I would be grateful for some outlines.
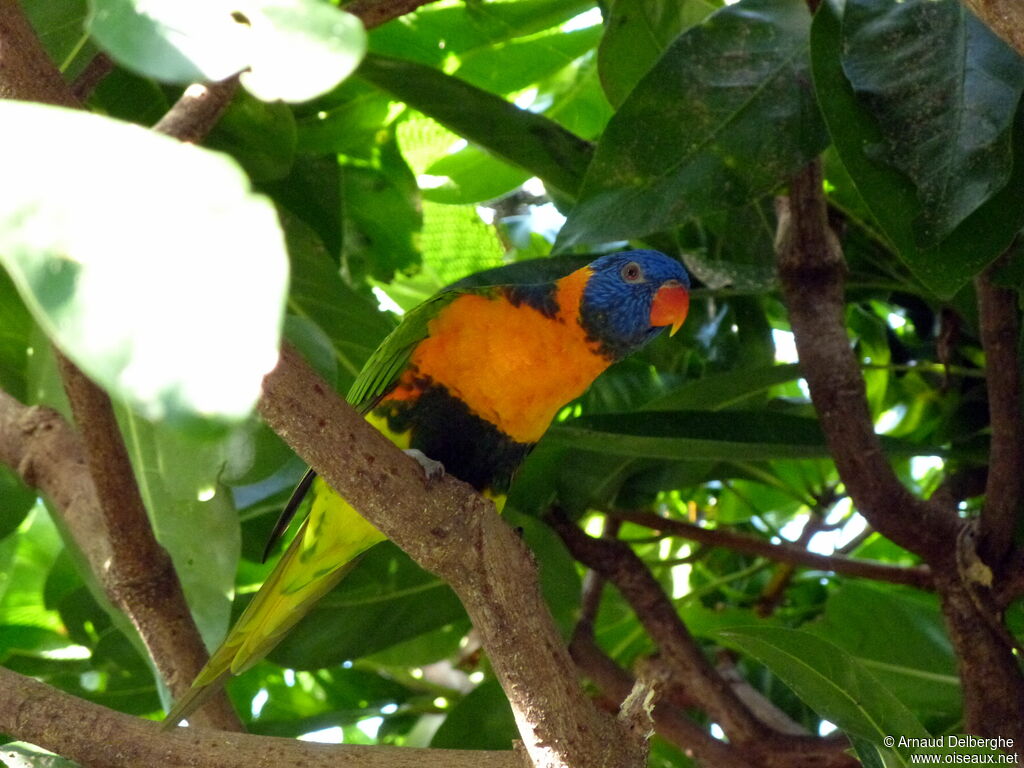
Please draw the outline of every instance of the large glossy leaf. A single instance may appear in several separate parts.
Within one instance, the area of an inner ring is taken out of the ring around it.
[[[524,168],[565,194],[575,195],[591,156],[591,145],[544,117],[521,109],[499,97],[432,68],[409,61],[372,55],[366,58],[358,71],[359,75],[471,141],[480,145],[501,158]]]
[[[632,92],[606,128],[579,195],[579,199],[559,237],[559,246],[634,238],[682,224],[689,216],[742,205],[767,193],[823,149],[828,142],[809,87],[808,33],[810,18],[805,5],[797,0],[746,0],[724,8],[678,38]],[[766,135],[765,120],[774,128]]]
[[[275,364],[287,271],[283,241],[273,209],[265,199],[251,193],[248,181],[236,164],[220,155],[98,116],[39,105],[5,101],[0,107],[5,140],[1,149],[6,180],[0,189],[0,262],[7,268],[30,310],[49,336],[93,379],[149,417],[211,427],[216,421],[241,419],[255,404],[263,374]],[[23,148],[42,144],[49,147],[46,164]]]
[[[827,456],[821,429],[815,420],[760,412],[714,412],[652,412],[586,416],[553,426],[548,433],[549,440],[579,448],[637,457],[698,460],[708,459],[741,460]]]
[[[553,425],[545,437],[555,444],[627,457],[679,460],[708,460],[747,461],[804,458],[825,458],[829,455],[818,420],[767,411],[741,410],[707,411],[650,411],[632,413],[587,415]],[[902,440],[883,438],[882,443],[891,455],[942,455],[946,451],[936,446],[915,445]]]
[[[305,101],[331,89],[352,72],[365,52],[365,32],[360,20],[319,0],[218,0],[201,3],[181,3],[174,0],[93,0],[88,30],[101,47],[120,63],[147,76],[170,82],[219,81],[241,71],[241,81],[252,94],[263,100]]]
[[[601,82],[610,102],[615,106],[621,105],[630,91],[649,70],[673,40],[682,32],[699,23],[717,7],[705,0],[614,0],[608,15],[598,57]]]
[[[852,657],[832,644],[801,631],[769,627],[737,627],[720,633],[718,637],[723,643],[749,654],[763,663],[817,713],[850,734],[884,749],[884,737],[928,738],[928,733],[913,714],[888,689],[882,682]],[[911,750],[897,746],[892,752],[903,765],[910,764],[905,758]]]
[[[842,45],[841,13],[833,0],[826,0],[816,15],[812,30],[812,55],[815,90],[836,149],[864,201],[901,258],[919,279],[940,297],[950,298],[987,264],[1004,250],[1024,222],[1024,162],[1018,161],[1024,154],[1024,117],[1019,110],[1012,131],[1012,156],[1016,158],[1009,181],[986,202],[968,216],[949,236],[933,247],[923,248],[917,244],[913,223],[922,213],[915,186],[903,173],[869,156],[864,148],[883,145],[885,138],[872,113],[859,102],[843,71],[839,53]]]
[[[1011,139],[1014,117],[1024,86],[1024,61],[957,0],[911,0],[899,3],[880,3],[869,0],[846,0],[841,36],[843,69],[859,101],[870,110],[880,130],[883,141],[863,148],[868,157],[900,170],[914,183],[921,206],[913,224],[916,243],[923,248],[937,245],[968,216],[1008,182],[1013,165]]]

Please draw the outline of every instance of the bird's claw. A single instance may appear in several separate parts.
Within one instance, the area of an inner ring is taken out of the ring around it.
[[[421,466],[428,481],[434,481],[444,476],[445,472],[444,465],[439,461],[433,460],[417,449],[405,449],[404,453],[414,459]]]

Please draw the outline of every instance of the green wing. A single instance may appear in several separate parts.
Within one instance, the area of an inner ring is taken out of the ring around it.
[[[422,303],[404,315],[401,323],[378,347],[367,361],[349,391],[347,401],[364,413],[370,410],[394,387],[405,368],[414,349],[428,334],[428,324],[442,310],[460,296],[469,293],[485,293],[485,290],[459,290],[440,293]]]

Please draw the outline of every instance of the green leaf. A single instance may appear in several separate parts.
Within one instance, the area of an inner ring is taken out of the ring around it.
[[[453,73],[457,77],[477,87],[498,94],[508,94],[528,87],[570,65],[573,61],[594,48],[600,38],[601,27],[597,25],[569,32],[558,30],[524,40],[514,40],[500,46],[479,49],[462,58],[462,65]]]
[[[32,317],[20,297],[14,284],[6,272],[0,270],[0,388],[15,398],[23,402],[27,402],[27,370],[31,337],[33,329]]]
[[[237,161],[254,181],[280,180],[289,174],[295,156],[296,140],[296,129],[295,120],[289,107],[281,103],[264,103],[241,89],[204,142],[204,146],[227,153]]]
[[[677,226],[691,216],[742,205],[766,194],[822,150],[828,142],[810,91],[807,40],[810,18],[805,5],[797,0],[746,0],[724,8],[678,38],[632,92],[607,126],[581,188],[579,198],[559,236],[557,247],[634,238]],[[765,134],[766,119],[774,128]]]
[[[610,102],[616,107],[620,106],[632,89],[650,69],[669,45],[679,34],[704,20],[717,7],[705,0],[614,0],[607,18],[598,58],[601,83]]]
[[[591,145],[544,117],[518,108],[501,98],[432,68],[409,61],[369,55],[358,69],[359,76],[388,91],[401,100],[508,162],[521,166],[558,190],[570,196],[576,193],[591,156]]]
[[[718,634],[719,640],[752,656],[763,663],[817,713],[852,735],[883,747],[883,738],[890,735],[912,738],[926,738],[930,735],[911,712],[882,683],[855,659],[834,645],[802,631],[770,627],[737,627]],[[896,753],[904,757],[909,753],[909,748],[896,748]]]
[[[504,162],[474,145],[470,145],[455,153],[441,158],[426,169],[428,175],[448,178],[442,185],[422,190],[424,199],[439,203],[452,204],[476,203],[495,199],[518,187],[530,177],[529,173],[521,168]]]
[[[366,37],[361,21],[321,0],[222,0],[210,3],[180,3],[173,0],[92,0],[92,13],[87,27],[95,40],[116,61],[140,73],[167,82],[218,81],[240,72],[243,86],[261,100],[305,101],[333,88],[354,70],[365,51]]]
[[[258,398],[262,377],[275,363],[287,273],[283,242],[273,209],[265,199],[252,194],[242,170],[223,156],[101,117],[36,104],[0,103],[0,118],[6,137],[2,151],[6,179],[0,190],[0,262],[7,268],[30,310],[48,335],[92,378],[150,418],[210,428],[246,416]],[[49,147],[46,163],[23,148],[42,144]],[[100,179],[105,194],[96,194]],[[244,281],[245,290],[230,290]]]
[[[17,529],[21,523],[29,513],[37,501],[37,492],[25,486],[20,477],[10,468],[5,465],[0,465],[0,525],[0,540]]]
[[[342,167],[342,193],[345,222],[344,254],[348,269],[358,275],[365,273],[379,280],[390,281],[396,271],[415,272],[419,266],[421,258],[417,240],[422,227],[422,213],[416,180],[401,154],[395,138],[392,134],[381,146],[376,164],[349,163]]]
[[[512,741],[518,738],[518,732],[512,710],[498,681],[492,678],[482,683],[461,700],[448,714],[431,741],[430,746],[436,749],[455,749],[507,750],[512,748]]]
[[[272,661],[297,669],[318,669],[369,655],[456,622],[465,621],[466,615],[457,597],[445,583],[421,569],[391,543],[385,543],[372,548],[339,586],[322,599],[270,655]]]
[[[219,476],[228,458],[228,451],[236,443],[230,436],[220,441],[197,440],[158,423],[150,423],[129,412],[121,413],[122,429],[140,491],[157,540],[170,554],[196,623],[208,647],[213,647],[223,639],[230,619],[231,601],[241,544],[238,516],[227,488],[220,483]]]
[[[915,187],[901,172],[870,157],[864,148],[883,144],[884,137],[872,114],[858,100],[842,69],[839,53],[842,45],[841,13],[835,6],[836,0],[828,0],[821,5],[813,23],[811,39],[815,89],[822,112],[842,162],[874,217],[902,259],[918,279],[941,298],[950,299],[986,265],[1006,248],[1024,222],[1024,139],[1024,111],[1018,110],[1012,133],[1012,155],[1015,159],[1011,176],[1003,188],[971,214],[943,241],[934,247],[920,248],[916,241],[913,223],[921,213],[921,206]]]
[[[20,4],[40,40],[54,63],[68,76],[74,77],[84,64],[96,54],[95,45],[87,41],[87,35],[83,27],[88,11],[86,0],[24,0]]]
[[[546,436],[555,444],[623,456],[681,460],[711,460],[744,461],[795,458],[830,457],[818,420],[770,412],[729,410],[725,411],[647,411],[634,413],[589,415],[552,425]],[[920,446],[893,439],[882,439],[887,451],[895,455],[942,455],[944,450],[931,446]]]
[[[828,455],[817,420],[756,411],[727,411],[719,412],[697,411],[650,411],[630,414],[608,414],[585,416],[552,426],[547,439],[577,448],[612,454],[651,458],[698,460],[755,460],[779,458],[810,458]]]
[[[842,67],[859,101],[872,112],[883,140],[863,148],[868,157],[900,170],[914,182],[921,206],[912,226],[918,247],[925,248],[939,244],[970,214],[1008,182],[1013,165],[1011,139],[1014,117],[1024,86],[1024,64],[1013,50],[956,0],[912,0],[900,3],[879,3],[868,0],[847,0],[842,22]]]
[[[956,657],[950,645],[939,609],[933,597],[915,592],[882,588],[858,582],[844,582],[840,588],[828,598],[824,619],[808,627],[812,633],[839,646],[856,658],[863,666],[885,681],[887,686],[898,698],[917,712],[939,713],[949,717],[958,717],[962,707],[960,683],[956,668]],[[890,638],[899,635],[900,643],[893,643]]]
[[[402,23],[383,25],[372,31],[370,38],[371,49],[374,53],[400,57],[435,66],[441,65],[449,54],[460,56],[481,48],[493,46],[517,37],[535,34],[559,25],[593,7],[593,0],[516,0],[452,5],[437,4],[424,7],[402,18]]]
[[[338,391],[346,392],[360,370],[377,346],[395,326],[388,316],[378,311],[367,299],[353,291],[342,279],[338,268],[309,227],[293,219],[285,219],[293,276],[289,291],[288,306],[289,311],[317,324],[331,340],[338,365]]]
[[[715,410],[732,406],[780,384],[799,379],[802,375],[798,364],[784,364],[755,369],[745,369],[708,375],[685,383],[679,387],[652,400],[642,406],[644,410],[702,409]]]

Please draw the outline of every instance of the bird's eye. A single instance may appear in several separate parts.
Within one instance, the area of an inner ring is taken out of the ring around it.
[[[637,283],[642,282],[644,278],[642,269],[638,263],[634,262],[629,262],[622,268],[621,273],[622,278],[628,283]]]

